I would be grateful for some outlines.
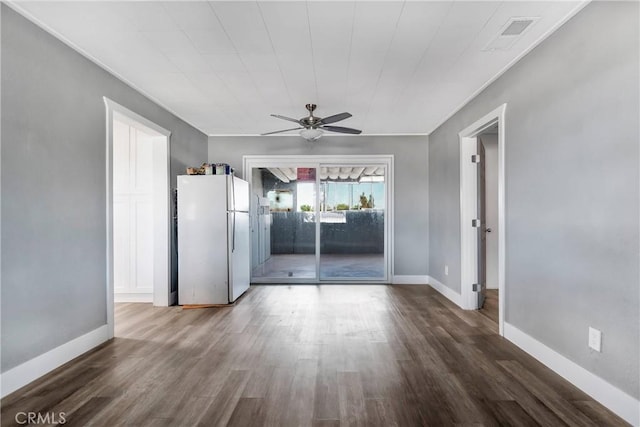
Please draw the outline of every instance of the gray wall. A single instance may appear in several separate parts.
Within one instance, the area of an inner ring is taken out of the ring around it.
[[[106,278],[105,109],[102,97],[106,96],[171,131],[171,180],[188,165],[201,164],[207,157],[207,137],[167,112],[7,7],[2,5],[1,17],[2,83],[1,155],[2,225],[1,248],[2,259],[1,322],[2,372],[106,324]]]
[[[395,242],[394,252],[395,256],[394,275],[427,275],[428,247],[428,161],[427,136],[352,136],[326,135],[316,143],[310,143],[297,136],[281,136],[209,137],[209,162],[228,162],[238,171],[242,170],[242,155],[359,155],[393,154],[395,163],[394,190],[395,208],[394,212]]]
[[[506,297],[506,321],[636,398],[640,397],[638,364],[639,356],[639,141],[639,6],[637,2],[593,2],[430,135],[430,274],[456,291],[460,291],[459,172],[459,149],[457,133],[503,103],[507,103],[506,119]],[[600,329],[603,334],[603,353],[592,352],[587,345],[588,325]],[[445,263],[449,263],[451,275],[445,277],[442,270]]]

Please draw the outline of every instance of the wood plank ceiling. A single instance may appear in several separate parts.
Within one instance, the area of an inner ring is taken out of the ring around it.
[[[103,2],[13,1],[10,5],[202,131],[210,135],[255,134],[291,127],[288,123],[268,116],[273,113],[299,118],[306,115],[304,103],[317,103],[320,117],[349,110],[354,116],[340,124],[365,130],[363,134],[428,134],[479,90],[578,10],[584,2],[561,1],[515,2],[472,1],[386,2],[223,2],[189,1],[163,2],[151,1]],[[513,17],[534,17],[534,22],[505,50],[487,50],[486,46],[499,35]]]

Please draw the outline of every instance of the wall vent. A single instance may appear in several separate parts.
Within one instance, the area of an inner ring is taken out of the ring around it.
[[[519,39],[531,28],[538,17],[511,17],[499,31],[497,36],[492,39],[482,50],[485,51],[497,51],[495,50],[505,51],[511,48],[515,42]]]

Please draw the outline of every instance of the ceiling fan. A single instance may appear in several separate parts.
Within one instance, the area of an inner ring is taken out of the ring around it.
[[[316,104],[306,104],[305,107],[309,112],[309,116],[297,119],[275,114],[271,114],[271,116],[281,119],[297,123],[300,127],[270,132],[261,134],[262,135],[268,135],[296,130],[301,130],[300,135],[305,139],[309,141],[314,141],[320,138],[323,134],[323,130],[334,132],[352,134],[361,134],[362,131],[357,129],[337,126],[328,126],[333,123],[352,117],[351,113],[345,112],[322,118],[314,116],[313,113],[317,106]]]

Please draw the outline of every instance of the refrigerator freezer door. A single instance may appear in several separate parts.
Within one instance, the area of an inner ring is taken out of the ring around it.
[[[229,291],[229,302],[233,302],[238,298],[249,288],[250,282],[250,224],[249,213],[243,212],[229,212],[229,231],[230,229],[229,244],[229,278],[230,282]],[[233,231],[234,226],[235,221],[235,236]],[[233,240],[235,237],[235,245]]]
[[[179,304],[228,304],[227,242],[227,213],[225,204],[226,188],[226,180],[213,176],[178,176],[178,290]]]
[[[229,210],[232,210],[245,212],[249,212],[250,207],[249,192],[249,186],[248,182],[234,176],[230,176],[229,182],[228,201]]]

